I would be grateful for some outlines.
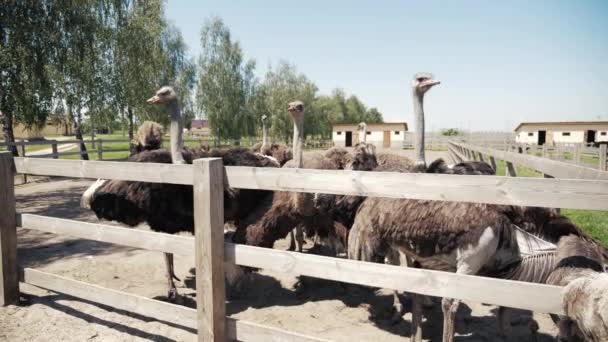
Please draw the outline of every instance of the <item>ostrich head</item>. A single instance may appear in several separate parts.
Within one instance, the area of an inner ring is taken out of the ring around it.
[[[177,95],[173,88],[169,86],[164,86],[158,90],[155,95],[147,100],[147,103],[154,104],[168,104],[172,102],[177,100]]]
[[[186,164],[182,154],[183,146],[182,133],[183,135],[183,120],[181,114],[179,102],[177,95],[173,88],[168,86],[164,86],[158,90],[154,96],[147,100],[148,103],[153,104],[161,104],[165,105],[171,117],[170,136],[170,140],[172,160],[173,164]]]
[[[261,118],[262,123],[265,123],[266,119],[267,121],[267,116],[266,115],[262,115]]]
[[[288,110],[292,116],[294,120],[298,120],[303,118],[304,112],[304,104],[300,101],[295,101],[288,104]]]
[[[414,91],[418,96],[422,96],[430,89],[434,86],[440,84],[440,81],[434,79],[433,74],[424,72],[419,72],[421,73],[416,73],[412,82],[412,87]]]

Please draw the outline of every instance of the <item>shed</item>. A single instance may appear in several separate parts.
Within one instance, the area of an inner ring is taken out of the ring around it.
[[[392,123],[367,123],[367,136],[366,141],[375,145],[378,147],[391,148],[402,148],[405,140],[405,137],[408,127],[406,122],[396,122]],[[332,139],[335,146],[348,147],[354,146],[359,142],[358,123],[340,123],[333,125]]]
[[[515,128],[516,136],[516,142],[521,143],[542,145],[546,144],[551,145],[558,143],[580,143],[595,144],[603,142],[608,142],[608,121],[573,121],[571,122],[522,122]]]

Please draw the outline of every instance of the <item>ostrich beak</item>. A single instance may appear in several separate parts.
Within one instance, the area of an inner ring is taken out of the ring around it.
[[[438,85],[441,83],[440,81],[431,79],[432,80],[424,81],[422,84],[422,86],[426,87],[430,87],[429,88],[433,86]]]
[[[146,102],[150,104],[156,104],[160,102],[160,97],[156,95],[152,97],[147,100]]]

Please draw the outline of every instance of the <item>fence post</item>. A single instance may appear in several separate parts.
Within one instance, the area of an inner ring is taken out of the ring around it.
[[[599,169],[603,171],[607,171],[607,155],[608,145],[606,144],[601,144],[599,150]]]
[[[58,150],[57,141],[55,140],[54,139],[51,143],[52,155],[53,153],[52,158],[54,159],[58,159]]]
[[[574,147],[574,152],[573,159],[576,165],[580,165],[581,163],[581,144],[575,144]]]
[[[512,177],[517,177],[516,171],[513,164],[510,162],[506,161],[506,166],[507,170],[506,175]]]
[[[99,161],[103,160],[103,154],[102,156],[103,151],[102,144],[102,139],[98,139],[97,150],[97,156]]]
[[[15,170],[14,161],[11,152],[0,152],[0,204],[0,239],[0,306],[18,303],[19,297],[19,288],[17,262],[17,241],[16,234],[14,180]]]
[[[25,141],[22,141],[21,149],[22,151],[21,155],[22,157],[26,157],[26,145]],[[23,173],[22,175],[23,179],[23,184],[26,184],[27,182],[27,174]]]
[[[223,201],[224,195],[224,174],[222,158],[207,158],[194,160],[194,216],[195,230],[196,284],[198,341],[209,341],[222,342],[226,340],[225,327],[226,316],[225,311],[224,238],[224,205]]]
[[[489,159],[490,161],[490,163],[494,171],[495,173],[497,169],[495,158],[494,157],[490,155]]]

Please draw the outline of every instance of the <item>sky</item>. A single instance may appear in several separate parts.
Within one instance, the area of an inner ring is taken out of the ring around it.
[[[368,107],[377,107],[383,114],[386,122],[405,121],[413,125],[410,85],[413,75],[418,71],[432,72],[442,83],[429,91],[424,99],[427,130],[456,127],[473,130],[513,130],[520,121],[608,120],[608,0],[570,1],[552,0],[516,1],[361,1],[353,0],[261,1],[169,0],[167,4],[166,13],[170,21],[180,29],[193,57],[200,53],[200,30],[205,20],[218,15],[230,29],[233,38],[241,42],[246,58],[256,59],[258,77],[262,79],[270,64],[274,65],[282,59],[291,63],[317,85],[321,94],[329,94],[336,86],[358,96]]]

